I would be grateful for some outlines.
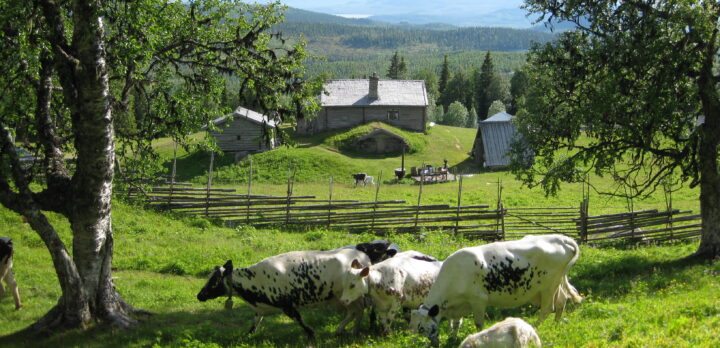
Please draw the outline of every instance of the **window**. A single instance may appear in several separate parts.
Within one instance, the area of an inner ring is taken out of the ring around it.
[[[241,135],[237,135],[236,138],[237,141],[240,141],[241,139]]]
[[[399,110],[389,110],[387,114],[387,119],[390,120],[398,120],[399,118]]]

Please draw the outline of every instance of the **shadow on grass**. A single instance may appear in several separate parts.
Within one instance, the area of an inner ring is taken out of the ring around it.
[[[189,155],[177,159],[176,168],[176,181],[187,181],[199,176],[206,175],[210,164],[210,153],[203,151],[195,151]],[[222,167],[234,164],[234,156],[226,154],[224,155],[215,157],[213,166],[215,170]],[[172,158],[162,165],[168,170],[168,174],[172,169]]]
[[[631,291],[633,286],[641,282],[645,283],[650,291],[656,291],[667,287],[673,282],[692,282],[693,276],[683,271],[689,268],[706,263],[706,261],[693,258],[682,258],[666,261],[655,261],[643,256],[624,253],[629,246],[621,246],[615,249],[621,252],[618,258],[606,259],[602,262],[587,262],[580,264],[576,264],[573,268],[570,282],[583,293],[591,292],[594,296],[605,297],[611,297],[622,296]]]
[[[235,309],[227,310],[223,309],[161,313],[142,318],[137,326],[128,331],[112,330],[102,326],[96,326],[83,331],[75,330],[57,334],[48,338],[41,338],[25,335],[12,335],[0,338],[0,346],[8,347],[147,347],[155,345],[162,346],[238,346],[271,347],[279,346],[294,347],[304,347],[310,344],[323,347],[352,346],[365,346],[369,340],[377,338],[377,334],[368,330],[367,316],[364,316],[363,328],[358,335],[347,334],[335,335],[334,331],[342,318],[340,313],[327,309],[303,310],[301,313],[306,324],[315,330],[316,342],[310,342],[301,327],[285,315],[279,314],[265,317],[255,333],[249,334],[248,331],[253,322],[254,315],[251,309],[244,305],[238,305]]]

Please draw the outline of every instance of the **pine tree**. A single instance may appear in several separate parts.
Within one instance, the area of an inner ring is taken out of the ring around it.
[[[489,88],[493,83],[496,78],[494,71],[494,66],[489,50],[486,55],[479,74],[474,82],[475,88],[474,104],[477,110],[479,111],[478,116],[482,121],[487,117],[487,111],[493,100],[489,98]]]
[[[445,90],[450,79],[450,74],[447,54],[444,55],[444,60],[441,71],[439,85],[439,92],[443,94]]]
[[[387,72],[387,77],[391,79],[400,79],[404,78],[407,72],[407,66],[404,57],[400,56],[397,50],[392,57],[390,66]]]

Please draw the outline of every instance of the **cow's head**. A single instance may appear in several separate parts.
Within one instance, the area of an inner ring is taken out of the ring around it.
[[[438,317],[439,311],[439,306],[435,305],[429,308],[423,304],[418,309],[411,312],[410,328],[411,332],[420,334],[430,339],[432,345],[438,345],[439,323]]]
[[[372,264],[374,264],[390,258],[394,256],[399,250],[399,248],[396,244],[392,244],[390,241],[382,239],[384,240],[376,240],[366,243],[360,243],[356,245],[356,249],[363,252],[368,255]]]
[[[233,266],[232,261],[229,259],[223,267],[215,266],[214,269],[205,285],[197,295],[197,299],[202,302],[203,302],[209,299],[213,299],[231,294],[225,279],[231,277]]]
[[[368,293],[368,277],[370,269],[361,265],[357,259],[354,259],[351,265],[351,269],[345,274],[345,278],[342,295],[339,300],[346,306]]]

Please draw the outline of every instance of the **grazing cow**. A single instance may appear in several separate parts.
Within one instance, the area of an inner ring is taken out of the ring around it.
[[[366,175],[363,181],[363,186],[365,186],[369,184],[372,185],[374,184],[374,177],[369,175]]]
[[[357,244],[344,247],[345,248],[356,249],[363,252],[369,257],[372,264],[375,264],[382,261],[392,257],[401,251],[398,245],[387,240],[383,239],[381,240],[374,240],[370,242],[362,243]]]
[[[222,267],[215,267],[207,283],[197,295],[199,302],[223,296],[228,296],[228,302],[234,296],[240,296],[255,311],[255,321],[249,332],[254,332],[263,316],[282,312],[297,322],[306,332],[310,339],[314,338],[313,330],[305,325],[298,311],[299,308],[319,304],[330,304],[340,309],[347,308],[347,314],[335,333],[342,333],[349,322],[355,320],[354,331],[358,331],[363,308],[360,300],[343,307],[339,300],[345,287],[343,283],[345,271],[355,259],[367,266],[370,262],[369,256],[355,249],[344,248],[330,251],[299,251],[286,253],[271,257],[251,266],[243,268],[234,268],[230,260]]]
[[[20,310],[22,306],[19,294],[17,282],[14,278],[12,267],[13,265],[13,246],[11,238],[7,237],[0,237],[0,298],[2,298],[5,292],[5,288],[2,282],[6,283],[13,295],[15,302],[15,306],[16,310]]]
[[[579,256],[579,247],[571,238],[560,235],[547,235],[545,236],[527,236],[520,240],[493,243],[481,246],[461,249],[449,256],[444,262],[437,279],[424,303],[411,314],[411,329],[428,337],[433,345],[438,345],[439,323],[444,318],[457,319],[473,312],[477,330],[482,330],[486,306],[515,307],[529,302],[540,306],[537,326],[541,323],[549,313],[556,311],[556,319],[560,317],[562,310],[556,302],[570,298],[578,302],[582,299],[567,280],[567,273]],[[458,334],[455,328],[453,335]]]
[[[415,308],[423,302],[436,278],[442,263],[431,257],[416,251],[405,251],[398,254],[394,257],[368,267],[363,268],[354,260],[352,269],[348,270],[346,275],[348,279],[344,282],[347,286],[343,291],[341,301],[345,304],[350,304],[368,293],[372,299],[372,302],[385,332],[389,333],[397,313],[403,308]]]
[[[509,317],[504,320],[483,331],[467,336],[460,345],[459,348],[527,348],[532,346],[541,347],[541,341],[533,327],[522,319]]]
[[[352,176],[354,180],[354,185],[356,186],[361,183],[362,183],[364,187],[365,183],[365,179],[367,175],[366,173],[358,173],[356,174],[352,174]]]

